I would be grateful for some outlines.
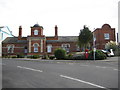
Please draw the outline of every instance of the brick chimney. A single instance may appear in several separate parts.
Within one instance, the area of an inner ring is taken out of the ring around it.
[[[19,33],[18,40],[21,40],[22,36],[22,26],[19,26]]]
[[[55,27],[55,37],[58,37],[58,28],[56,24]]]

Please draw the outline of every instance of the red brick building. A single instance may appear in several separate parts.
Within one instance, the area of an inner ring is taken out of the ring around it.
[[[108,24],[104,24],[101,28],[97,28],[93,33],[94,33],[96,39],[95,43],[95,47],[98,49],[105,49],[105,44],[110,41],[116,41],[115,30],[115,28],[110,28],[112,27]]]
[[[38,24],[36,24],[32,27],[31,28],[31,35],[26,37],[22,37],[22,28],[20,25],[19,30],[19,36],[17,37],[7,37],[2,43],[2,49],[3,55],[40,55],[49,54],[53,54],[55,49],[59,48],[63,48],[64,49],[68,52],[75,52],[79,49],[77,45],[77,41],[78,37],[76,36],[58,36],[58,28],[56,24],[55,29],[55,35],[51,37],[43,35],[43,27]]]
[[[43,35],[43,27],[38,24],[36,24],[32,27],[31,28],[31,35],[30,35],[26,37],[22,37],[22,28],[20,25],[19,29],[19,33],[18,37],[7,37],[2,43],[2,54],[5,55],[41,55],[48,54],[52,55],[53,54],[55,49],[60,48],[61,48],[65,49],[68,53],[71,52],[75,52],[79,51],[78,45],[77,44],[78,36],[58,36],[58,28],[56,24],[55,29],[55,35],[50,37],[48,36]],[[96,48],[99,49],[103,49],[105,48],[105,44],[110,41],[115,41],[115,28],[111,28],[111,26],[107,24],[105,24],[101,27],[103,28],[98,28],[94,31],[93,32],[96,38],[95,45]]]

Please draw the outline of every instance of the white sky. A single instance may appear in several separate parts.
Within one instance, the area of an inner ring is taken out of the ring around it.
[[[44,35],[49,36],[53,36],[54,34],[54,26],[57,25],[58,25],[58,31],[59,36],[78,36],[80,31],[83,27],[83,25],[87,25],[92,32],[94,28],[101,28],[103,24],[108,23],[106,24],[110,24],[112,28],[116,28],[116,32],[118,32],[118,1],[120,0],[0,0],[0,26],[8,26],[15,36],[19,35],[18,34],[18,29],[21,24],[23,28],[23,36],[31,35],[30,34],[31,28],[29,28],[38,22],[39,24],[40,25],[44,27]]]

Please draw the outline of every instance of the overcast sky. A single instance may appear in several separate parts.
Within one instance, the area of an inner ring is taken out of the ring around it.
[[[44,35],[49,36],[55,35],[54,34],[54,26],[57,25],[58,27],[59,36],[78,36],[80,31],[83,27],[83,25],[87,25],[92,32],[94,29],[95,28],[101,28],[103,24],[108,23],[106,24],[110,24],[112,28],[116,28],[116,32],[118,32],[118,1],[120,0],[0,0],[0,26],[8,26],[15,36],[19,35],[18,34],[18,29],[20,25],[22,26],[23,30],[23,36],[31,35],[30,34],[31,29],[30,27],[37,23],[42,26],[44,27]]]

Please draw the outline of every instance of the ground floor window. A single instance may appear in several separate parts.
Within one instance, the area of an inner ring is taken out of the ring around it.
[[[34,43],[36,44],[33,44],[34,50],[34,52],[38,52],[38,48],[39,44],[38,43]]]
[[[52,52],[52,45],[47,45],[47,52],[50,53]]]
[[[10,53],[14,53],[14,45],[8,45],[7,48],[7,52]]]
[[[27,46],[25,46],[24,51],[24,53],[27,53]]]
[[[65,50],[67,51],[65,52],[69,52],[70,44],[62,44],[62,48]]]

